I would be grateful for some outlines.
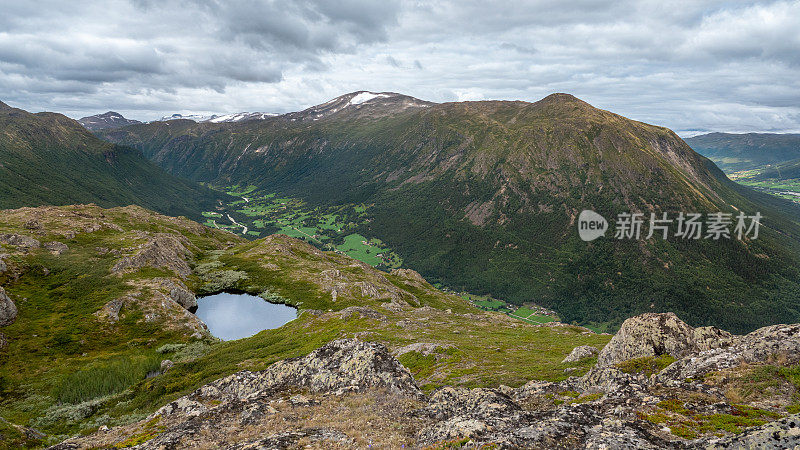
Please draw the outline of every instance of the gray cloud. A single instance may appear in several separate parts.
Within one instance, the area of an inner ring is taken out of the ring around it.
[[[0,18],[0,95],[3,101],[26,109],[63,111],[75,117],[112,109],[145,121],[172,112],[220,113],[253,110],[281,112],[301,109],[353,90],[391,90],[435,101],[490,99],[536,100],[556,90],[572,93],[604,109],[685,132],[703,130],[756,131],[800,131],[800,85],[796,75],[800,59],[800,1],[672,0],[575,1],[545,0],[493,3],[479,0],[439,1],[296,0],[292,1],[252,0],[225,2],[218,0],[112,0],[105,2],[7,2]]]

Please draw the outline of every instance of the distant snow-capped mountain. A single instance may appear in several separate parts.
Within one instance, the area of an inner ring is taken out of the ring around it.
[[[109,111],[105,113],[84,117],[77,121],[87,129],[91,131],[113,128],[117,128],[129,125],[143,123],[139,121],[125,118],[119,113],[113,111]]]
[[[262,120],[267,118],[276,116],[278,114],[258,112],[240,112],[242,113],[237,113],[222,115],[201,115],[189,114],[191,115],[174,114],[170,116],[165,116],[159,119],[155,121],[183,120],[191,120],[197,122],[224,123],[248,121],[253,120]]]

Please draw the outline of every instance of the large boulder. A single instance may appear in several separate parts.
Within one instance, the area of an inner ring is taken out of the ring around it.
[[[656,377],[659,382],[667,382],[688,379],[698,379],[710,372],[737,367],[744,363],[750,364],[774,361],[779,361],[785,364],[794,364],[800,362],[800,323],[790,325],[774,325],[761,328],[737,339],[735,344],[724,348],[711,349],[680,359],[661,371]]]
[[[152,236],[137,254],[123,258],[111,268],[113,273],[135,270],[145,267],[165,268],[172,271],[183,278],[188,277],[191,272],[187,259],[193,255],[187,247],[191,245],[184,237],[163,233]]]
[[[157,278],[152,280],[158,283],[169,292],[169,297],[184,308],[192,312],[196,311],[197,307],[196,295],[190,291],[184,283],[177,279]]]
[[[12,324],[15,320],[17,316],[17,309],[13,301],[9,298],[4,289],[0,286],[0,326],[7,326]]]
[[[586,345],[580,346],[574,348],[570,354],[561,362],[564,363],[569,363],[578,362],[585,359],[590,358],[598,354],[598,350],[594,347]]]
[[[754,428],[749,429],[741,434],[721,439],[711,439],[704,447],[707,449],[739,449],[743,450],[748,449],[796,449],[800,447],[800,414],[795,414],[776,421]]]
[[[8,245],[12,245],[18,247],[22,249],[37,248],[41,245],[39,241],[31,237],[17,234],[2,234],[0,237],[0,242]]]
[[[676,358],[681,358],[690,354],[709,349],[726,347],[735,342],[735,337],[728,332],[711,327],[694,328],[682,321],[673,313],[647,313],[625,320],[618,332],[599,354],[597,366],[611,366],[630,359],[668,354]]]
[[[239,398],[288,387],[299,387],[314,392],[328,392],[339,393],[377,388],[385,389],[391,392],[419,396],[421,392],[408,369],[398,362],[382,344],[365,342],[355,339],[342,339],[333,341],[304,357],[280,361],[261,372],[240,372],[212,383],[215,388],[224,393],[233,395]]]

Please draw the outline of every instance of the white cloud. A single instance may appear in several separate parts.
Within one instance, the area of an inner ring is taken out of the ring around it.
[[[331,2],[320,0],[222,2],[216,0],[134,1],[112,0],[99,7],[83,1],[69,7],[56,1],[34,7],[24,2],[9,2],[0,21],[0,95],[3,101],[26,109],[63,111],[75,117],[113,109],[133,118],[150,119],[172,112],[222,113],[241,111],[295,111],[353,90],[402,92],[432,101],[502,99],[535,101],[553,92],[569,92],[602,108],[685,132],[693,130],[792,131],[800,130],[800,83],[796,76],[800,55],[800,1],[691,1],[675,0],[581,1],[539,0],[499,3],[472,0],[428,2],[412,0]]]

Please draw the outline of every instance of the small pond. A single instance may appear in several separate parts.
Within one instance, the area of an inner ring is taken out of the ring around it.
[[[281,304],[270,303],[257,296],[245,294],[220,293],[196,299],[198,306],[195,313],[208,327],[212,335],[223,340],[234,340],[252,336],[263,330],[277,328],[297,317],[297,309]]]

